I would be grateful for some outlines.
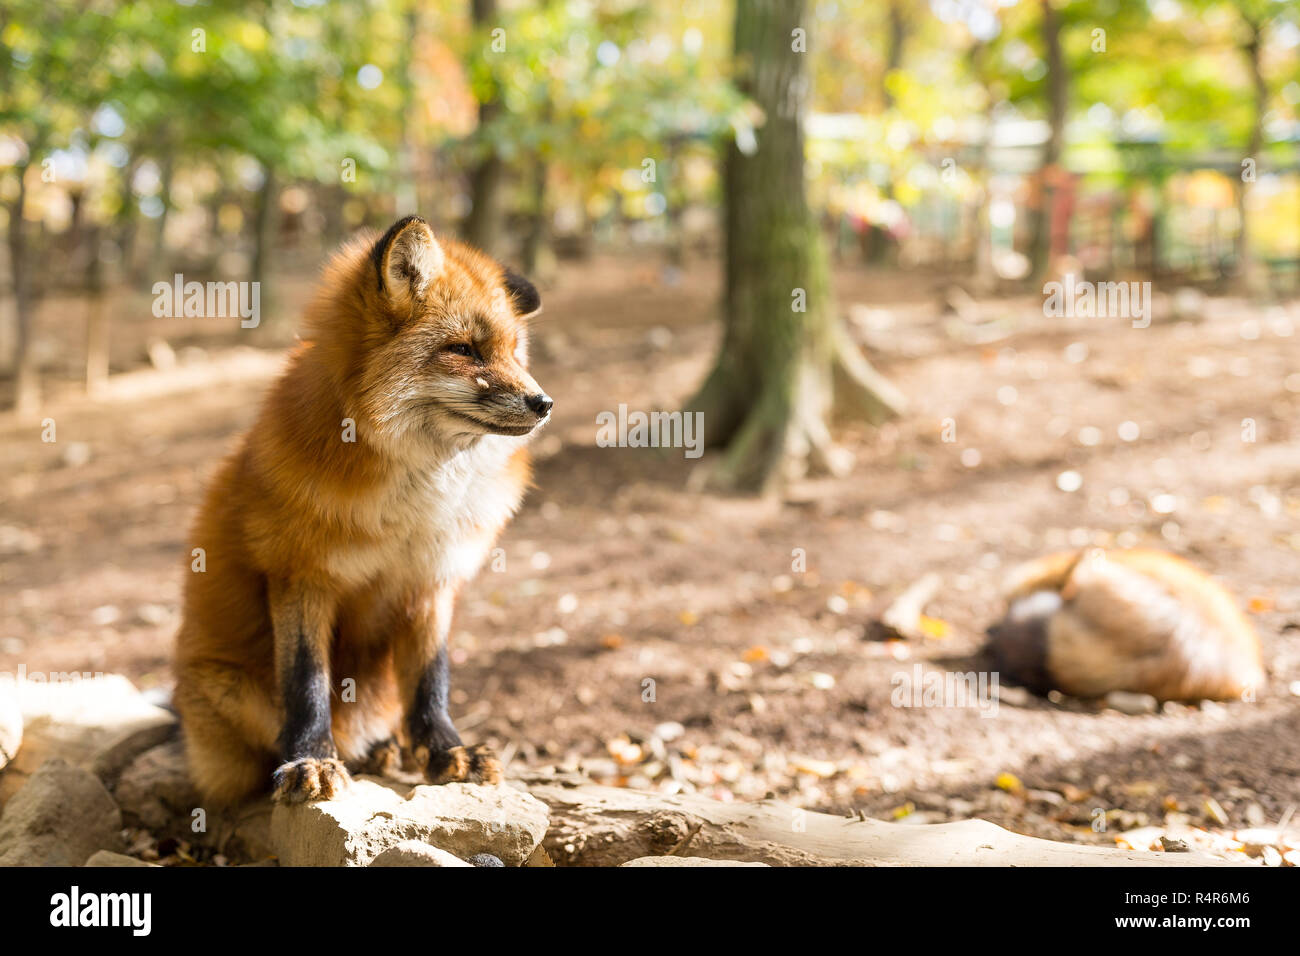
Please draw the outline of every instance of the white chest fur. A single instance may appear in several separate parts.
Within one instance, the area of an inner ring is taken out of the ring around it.
[[[457,582],[473,577],[483,562],[499,529],[519,505],[521,492],[508,474],[509,457],[523,444],[519,439],[486,435],[468,448],[452,451],[431,461],[412,463],[393,476],[384,493],[350,514],[359,532],[358,541],[338,548],[327,560],[330,573],[357,588],[383,576],[390,582]]]

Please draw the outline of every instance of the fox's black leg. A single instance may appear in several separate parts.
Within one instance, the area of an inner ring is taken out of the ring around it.
[[[409,597],[405,604],[407,616],[394,648],[394,660],[406,703],[406,723],[413,755],[429,781],[439,783],[462,781],[499,784],[502,775],[500,765],[489,748],[481,745],[469,747],[463,745],[448,713],[449,665],[447,642],[455,596],[455,587],[443,587]]]
[[[416,686],[414,703],[409,716],[408,726],[416,759],[423,765],[426,777],[434,784],[462,781],[496,784],[501,782],[501,766],[490,749],[483,745],[464,747],[447,711],[449,684],[449,664],[445,648],[440,647],[433,660],[428,663]]]
[[[330,608],[319,593],[299,585],[282,585],[269,588],[275,640],[275,661],[284,717],[279,741],[282,763],[273,773],[274,799],[285,803],[331,798],[345,789],[349,778],[338,756],[331,728],[331,702],[327,656],[332,627]]]

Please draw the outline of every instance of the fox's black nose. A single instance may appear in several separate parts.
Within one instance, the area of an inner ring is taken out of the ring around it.
[[[550,412],[554,404],[552,399],[544,393],[536,393],[525,397],[525,401],[528,407],[540,418],[545,418]]]

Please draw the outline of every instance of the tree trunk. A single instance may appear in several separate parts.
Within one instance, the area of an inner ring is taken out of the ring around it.
[[[28,272],[27,251],[24,221],[26,194],[25,179],[28,167],[25,163],[16,167],[18,186],[17,193],[8,210],[8,242],[13,289],[15,324],[14,355],[15,390],[14,407],[19,415],[28,415],[35,411],[40,401],[39,374],[32,349],[34,313],[34,304]]]
[[[1044,147],[1038,178],[1038,202],[1032,217],[1032,234],[1030,255],[1033,277],[1040,280],[1048,268],[1051,252],[1052,226],[1052,214],[1055,197],[1055,181],[1063,148],[1067,101],[1067,81],[1060,39],[1060,19],[1053,0],[1042,0],[1041,30],[1047,64],[1047,112],[1049,135]]]
[[[504,229],[503,188],[506,176],[505,164],[495,146],[485,141],[486,153],[471,173],[470,186],[472,206],[464,227],[465,240],[492,255],[499,255]],[[472,0],[471,11],[473,26],[482,43],[485,29],[495,25],[497,14],[497,0]],[[480,136],[503,112],[496,88],[479,104],[478,115]]]
[[[876,422],[899,412],[902,396],[877,377],[838,324],[821,236],[805,199],[803,105],[808,83],[807,54],[791,50],[792,30],[806,24],[805,1],[737,0],[734,43],[736,82],[762,109],[766,119],[757,133],[757,147],[747,155],[733,142],[727,146],[724,175],[724,213],[726,244],[723,345],[716,365],[688,408],[703,413],[706,442],[726,450],[707,475],[715,487],[762,492],[784,477],[801,474],[809,461],[833,471],[843,470],[844,455],[831,445],[827,423],[835,401]]]

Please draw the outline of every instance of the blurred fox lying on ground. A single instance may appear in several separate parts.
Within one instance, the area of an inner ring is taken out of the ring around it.
[[[474,575],[518,505],[530,477],[525,438],[549,418],[552,402],[528,371],[525,320],[541,308],[531,283],[471,247],[435,237],[423,219],[408,216],[379,237],[368,235],[345,246],[325,268],[320,288],[306,315],[304,341],[265,400],[257,421],[213,480],[192,535],[206,568],[188,575],[177,647],[175,704],[181,716],[194,783],[213,802],[230,803],[271,786],[278,801],[326,800],[347,785],[349,770],[383,773],[405,756],[432,781],[500,782],[501,766],[486,746],[464,747],[448,715],[448,634],[457,591]]]
[[[1005,676],[1042,694],[1054,689],[1079,697],[1099,697],[1116,690],[1149,694],[1160,700],[1181,700],[1250,698],[1265,682],[1258,636],[1229,593],[1191,565],[1165,552],[1141,549],[1052,553],[1015,571],[1008,592],[1009,607],[1005,618],[988,630],[994,667]]]

